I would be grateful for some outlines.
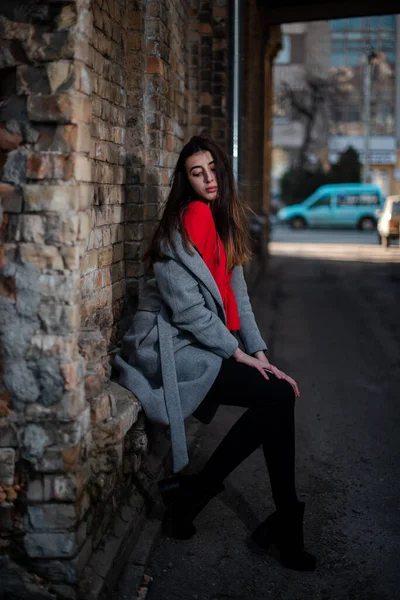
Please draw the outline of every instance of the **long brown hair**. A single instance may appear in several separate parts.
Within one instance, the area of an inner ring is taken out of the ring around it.
[[[151,264],[163,257],[160,246],[162,240],[166,240],[168,244],[172,245],[174,232],[178,226],[183,235],[186,246],[189,252],[193,253],[188,233],[182,225],[182,220],[185,210],[190,202],[196,198],[188,178],[185,165],[187,159],[195,153],[208,150],[214,158],[218,188],[217,198],[210,205],[217,232],[224,246],[229,271],[233,266],[241,264],[251,256],[248,239],[247,208],[244,202],[239,199],[236,189],[235,181],[228,156],[219,145],[212,140],[202,136],[193,136],[183,148],[178,159],[171,182],[171,188],[162,217],[155,231],[149,249],[143,258]]]

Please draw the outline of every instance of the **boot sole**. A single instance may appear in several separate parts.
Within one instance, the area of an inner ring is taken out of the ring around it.
[[[291,570],[302,572],[312,572],[316,570],[316,561],[308,566],[302,566],[294,560],[287,559],[282,555],[277,547],[272,540],[271,540],[267,546],[261,546],[250,537],[249,537],[247,541],[247,546],[249,550],[256,554],[263,556],[267,555],[273,557],[285,567]]]

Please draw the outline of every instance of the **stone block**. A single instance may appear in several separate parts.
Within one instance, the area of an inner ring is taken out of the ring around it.
[[[26,175],[28,179],[57,179],[68,180],[74,177],[74,166],[73,157],[69,154],[39,153],[29,153],[27,160]]]
[[[24,538],[24,546],[27,553],[30,558],[39,558],[43,559],[48,558],[70,558],[74,557],[78,550],[75,533],[38,533],[27,533]]]
[[[30,263],[40,269],[64,270],[64,262],[59,249],[54,246],[46,246],[30,243],[25,243],[20,245],[20,255],[22,263]]]
[[[0,18],[0,35],[3,40],[23,40],[28,39],[32,35],[33,31],[33,26],[29,23],[19,21],[15,21],[7,19],[3,14]]]
[[[85,378],[85,393],[87,399],[91,399],[95,397],[100,394],[103,388],[105,379],[104,374],[104,369],[101,364],[96,365],[94,369],[88,369]]]
[[[20,41],[16,40],[10,40],[2,39],[2,42],[0,50],[0,70],[5,69],[23,64],[26,62],[26,56],[22,45]]]
[[[29,242],[31,243],[43,245],[44,243],[44,236],[45,232],[44,223],[43,217],[39,215],[22,215],[19,219],[19,235],[17,241]]]
[[[8,298],[15,302],[16,300],[16,296],[17,292],[16,287],[16,281],[14,276],[9,277],[5,277],[2,275],[0,275],[0,297],[4,298]],[[2,411],[0,407],[0,417]],[[1,400],[0,405],[1,407]]]
[[[77,492],[77,487],[76,478],[72,476],[68,476],[56,475],[52,480],[52,498],[55,500],[67,502],[70,501],[75,501]]]
[[[140,260],[141,250],[141,243],[139,242],[125,242],[124,245],[124,253],[125,259],[131,259],[136,261]]]
[[[59,61],[50,63],[46,66],[46,70],[49,89],[49,92],[41,92],[47,95],[66,93],[71,91],[75,88],[76,76],[76,71],[72,62],[66,61]]]
[[[0,448],[0,483],[8,486],[12,485],[14,480],[15,466],[16,455],[14,448]]]
[[[32,121],[47,122],[72,123],[77,123],[81,122],[86,123],[90,122],[92,109],[90,97],[80,94],[67,94],[43,95],[31,94],[28,98],[27,104],[28,116]]]
[[[14,448],[18,447],[18,443],[17,430],[16,426],[14,424],[10,423],[4,418],[0,418],[0,447],[14,447]]]
[[[92,398],[90,402],[92,422],[96,423],[105,421],[111,418],[111,409],[109,397],[108,393],[103,393],[98,396],[94,398]]]
[[[92,164],[89,158],[85,156],[79,155],[75,155],[72,162],[73,164],[73,176],[76,181],[91,182],[92,178]]]
[[[111,242],[112,244],[116,244],[124,241],[125,237],[124,224],[112,224],[111,227]]]
[[[25,201],[24,208],[24,212],[35,212],[50,211],[63,212],[77,209],[79,205],[79,201],[77,197],[77,191],[76,187],[68,185],[49,185],[49,186],[30,184],[22,185],[24,200]]]
[[[74,56],[74,38],[70,35],[68,31],[38,33],[30,39],[25,41],[23,44],[24,49],[30,61],[34,63],[39,62],[45,62],[56,61],[64,59],[72,59]]]
[[[105,339],[99,328],[89,327],[82,327],[78,343],[79,347],[79,351],[86,361],[96,361],[107,355],[107,348]]]
[[[16,80],[17,92],[19,94],[29,94],[33,93],[46,94],[44,95],[50,94],[51,90],[45,68],[28,65],[22,65],[17,68],[17,76]]]
[[[91,225],[90,218],[89,214],[84,212],[80,212],[78,216],[78,239],[81,240],[88,240],[91,229]]]
[[[41,125],[39,134],[34,147],[35,151],[39,152],[46,151],[65,153],[74,152],[89,152],[91,145],[90,133],[89,126],[83,122],[79,124],[61,125]]]
[[[10,185],[5,183],[0,183],[0,199],[3,200],[11,195],[15,192],[15,186]]]
[[[19,148],[19,149],[10,151],[7,156],[3,169],[3,173],[2,177],[4,182],[19,185],[25,181],[26,176],[27,154],[26,150]]]
[[[71,423],[62,425],[61,424],[57,432],[58,436],[58,447],[62,449],[69,448],[76,446],[84,436],[90,427],[90,406],[86,406],[79,415],[78,414]]]
[[[63,273],[40,273],[38,279],[40,295],[43,299],[49,302],[55,302],[72,304],[78,302],[79,286],[79,278],[77,273],[64,271]]]
[[[57,303],[42,303],[39,309],[39,318],[43,329],[46,334],[57,335],[66,335],[71,334],[78,329],[80,320],[79,310],[79,306],[64,305],[60,305]]]
[[[75,507],[71,504],[56,503],[58,504],[44,504],[28,506],[25,522],[28,531],[37,530],[64,530],[72,528],[75,526],[77,520]]]
[[[26,407],[25,414],[26,421],[38,424],[42,421],[48,421],[71,422],[80,415],[86,406],[86,401],[83,386],[79,385],[77,389],[63,394],[61,400],[51,405],[46,405],[42,403],[36,403],[30,404]]]
[[[60,252],[63,260],[64,268],[74,271],[78,271],[80,263],[80,247],[77,245],[73,246],[65,246],[61,248]]]
[[[78,584],[78,578],[79,554],[78,557],[68,560],[36,560],[32,562],[35,572],[39,575],[52,582],[63,583],[74,585]]]
[[[20,213],[22,210],[22,196],[19,190],[16,189],[15,187],[8,184],[2,183],[0,186],[0,204],[4,213]]]
[[[125,264],[125,273],[126,277],[131,278],[135,278],[139,277],[142,273],[143,269],[141,262],[137,261],[131,261],[127,260]]]
[[[40,392],[38,383],[35,375],[24,360],[14,360],[9,362],[4,376],[4,380],[8,391],[13,398],[23,403],[29,403],[34,402],[38,399]]]
[[[140,404],[132,394],[130,398],[123,397],[117,399],[118,414],[106,423],[100,423],[93,429],[93,438],[96,445],[101,448],[111,445],[115,445],[122,441],[129,430],[136,421],[140,410]]]
[[[131,446],[134,452],[140,454],[146,454],[148,449],[148,438],[146,432],[142,428],[138,427],[133,429],[130,433]]]
[[[47,357],[38,359],[35,369],[36,377],[39,383],[40,393],[40,402],[47,406],[49,406],[59,401],[63,395],[64,389],[64,380],[61,374],[59,360],[52,357]]]
[[[83,275],[98,268],[98,251],[94,249],[89,252],[86,252],[81,259],[80,267],[82,276]]]
[[[62,365],[61,370],[64,380],[64,385],[66,390],[72,390],[76,388],[81,380],[83,376],[84,368],[83,363],[81,359]]]
[[[46,448],[54,442],[54,436],[50,434],[49,430],[34,424],[29,424],[25,429],[23,435],[23,439],[22,456],[34,464],[43,457]]]
[[[125,223],[125,240],[129,242],[138,242],[142,241],[144,236],[144,232],[143,223],[139,222],[134,223]]]
[[[113,246],[113,263],[117,263],[123,260],[124,258],[124,245],[121,241],[121,243],[115,243]]]
[[[111,246],[103,250],[100,250],[98,254],[98,265],[100,268],[109,265],[113,262],[113,250],[112,246]]]
[[[38,479],[31,480],[28,483],[26,492],[28,501],[31,502],[42,502],[46,500],[50,500],[50,497],[46,498],[44,496],[44,486],[42,480]]]

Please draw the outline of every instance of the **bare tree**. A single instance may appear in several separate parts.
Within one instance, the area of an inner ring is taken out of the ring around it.
[[[343,93],[339,88],[335,80],[331,78],[326,78],[310,73],[305,76],[304,85],[300,88],[295,88],[287,82],[282,82],[279,97],[281,102],[286,103],[290,108],[293,118],[299,118],[304,124],[304,136],[298,154],[297,168],[303,169],[307,162],[307,157],[313,138],[313,132],[318,119],[324,117],[329,121],[336,105],[343,101]]]

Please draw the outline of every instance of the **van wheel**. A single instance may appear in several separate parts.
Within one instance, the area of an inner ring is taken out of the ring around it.
[[[306,221],[301,217],[293,217],[290,221],[290,227],[293,229],[304,229],[306,226]]]
[[[376,220],[371,217],[364,217],[359,221],[358,225],[358,229],[362,231],[372,231],[377,228],[376,227]]]

